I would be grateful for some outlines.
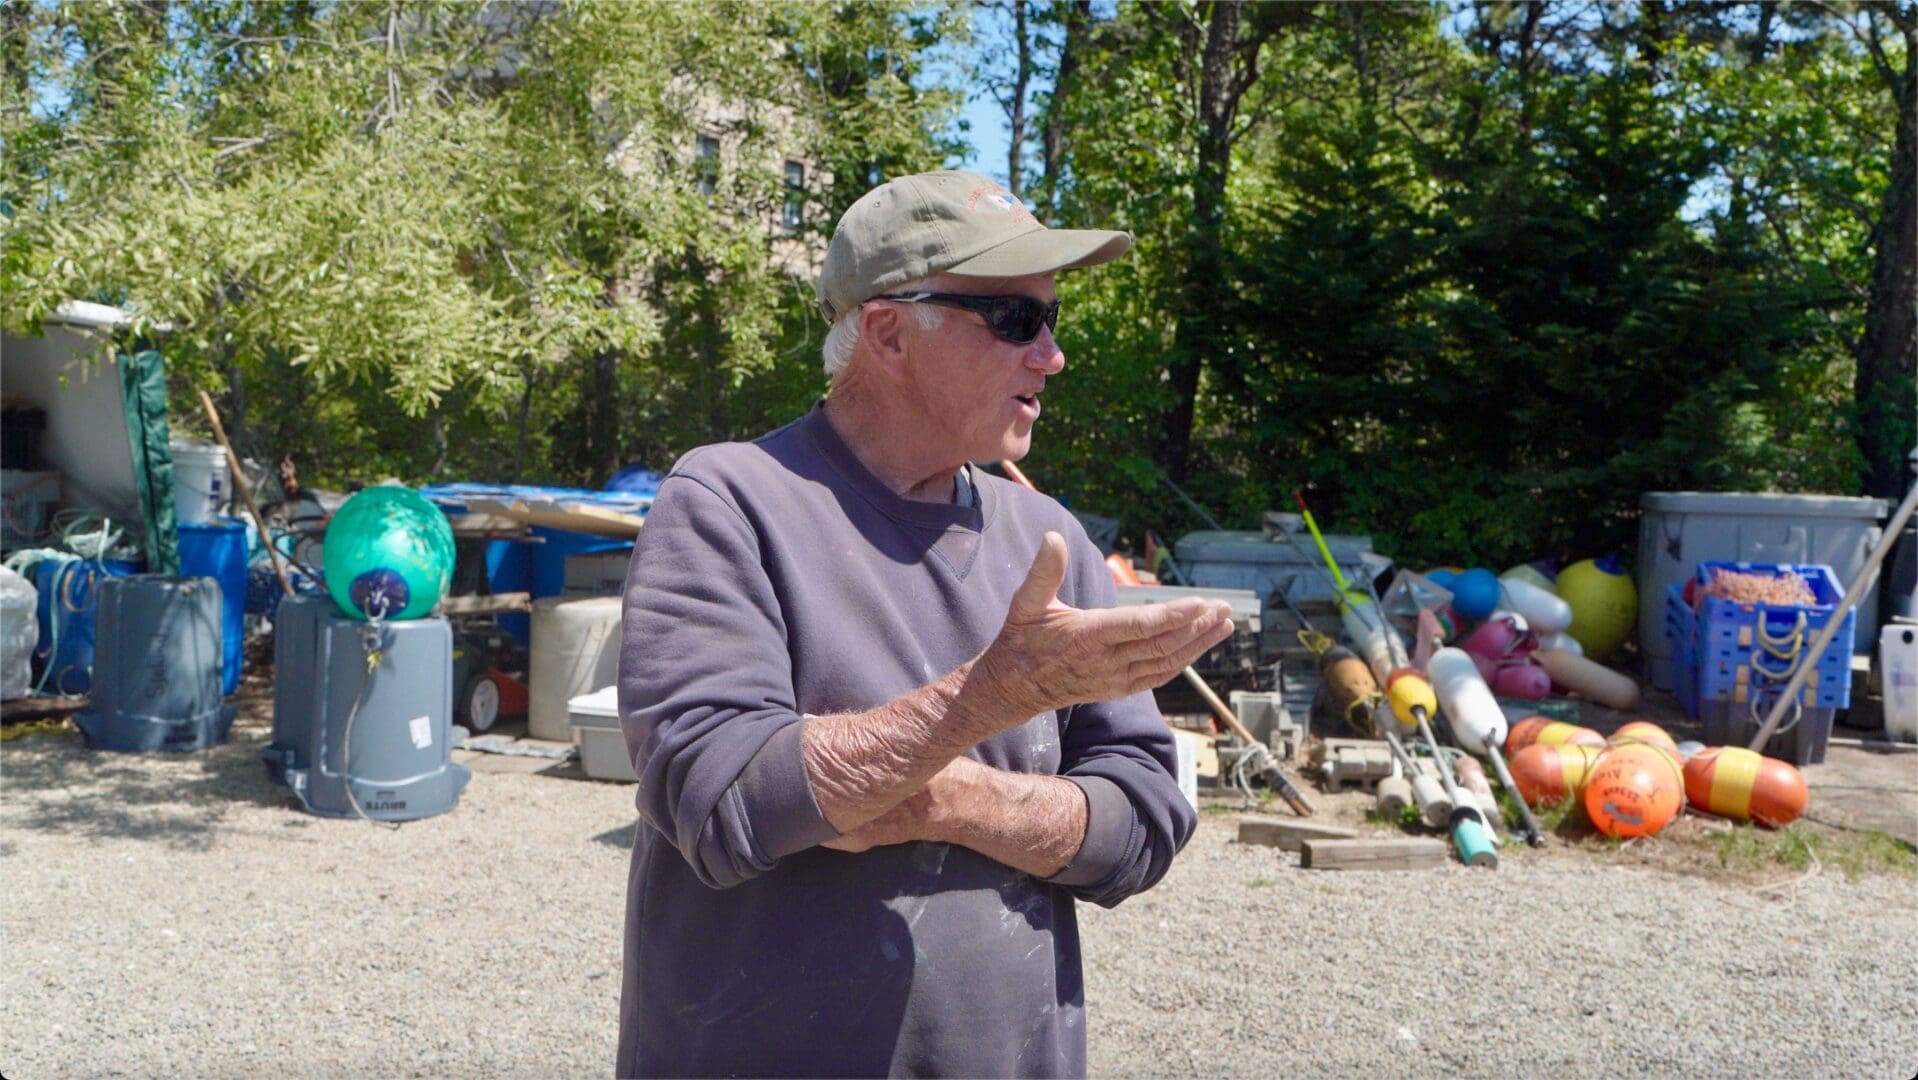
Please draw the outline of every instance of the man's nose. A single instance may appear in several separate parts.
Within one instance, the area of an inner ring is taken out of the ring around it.
[[[1025,359],[1027,365],[1044,374],[1051,375],[1062,371],[1065,365],[1065,357],[1049,327],[1042,327],[1040,333],[1028,347]]]

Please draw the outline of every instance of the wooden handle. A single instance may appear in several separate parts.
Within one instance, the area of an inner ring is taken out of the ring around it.
[[[281,563],[279,554],[245,479],[239,460],[228,440],[210,397],[205,391],[200,390],[199,399],[228,461],[233,482],[257,528],[263,545],[269,553],[272,565],[285,594],[290,597],[296,594]]]

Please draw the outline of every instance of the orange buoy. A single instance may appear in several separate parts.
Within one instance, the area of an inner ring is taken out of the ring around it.
[[[1588,817],[1601,832],[1614,837],[1636,837],[1656,834],[1677,816],[1682,806],[1684,786],[1676,755],[1648,743],[1631,743],[1612,746],[1599,757],[1586,783],[1583,798]]]
[[[1532,807],[1556,804],[1579,795],[1602,750],[1589,745],[1535,743],[1522,749],[1512,756],[1509,765],[1519,795]]]
[[[1139,586],[1143,584],[1131,564],[1130,560],[1122,555],[1115,553],[1106,557],[1104,561],[1116,585],[1125,586]]]
[[[1506,742],[1506,753],[1511,756],[1534,744],[1555,745],[1583,745],[1601,749],[1606,745],[1604,737],[1594,730],[1564,721],[1559,721],[1540,715],[1529,715],[1518,721],[1509,731]]]
[[[1715,747],[1699,752],[1683,766],[1685,789],[1690,804],[1704,811],[1737,820],[1749,820],[1768,827],[1780,827],[1802,816],[1809,803],[1808,783],[1800,770],[1787,762],[1763,756],[1743,747]]]
[[[1650,722],[1641,720],[1629,722],[1621,727],[1607,740],[1607,745],[1615,747],[1637,743],[1662,747],[1673,755],[1675,760],[1678,756],[1677,744],[1670,734],[1659,726]]]

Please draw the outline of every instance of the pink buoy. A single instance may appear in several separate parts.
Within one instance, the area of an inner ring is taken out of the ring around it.
[[[1476,657],[1481,657],[1497,662],[1510,654],[1525,634],[1527,629],[1522,617],[1506,612],[1498,612],[1476,629],[1459,647]]]
[[[1496,695],[1526,700],[1541,700],[1550,695],[1551,685],[1550,675],[1537,663],[1527,662],[1506,665],[1497,669],[1490,683]]]

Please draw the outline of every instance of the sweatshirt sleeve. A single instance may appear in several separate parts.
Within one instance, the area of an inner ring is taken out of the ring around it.
[[[1159,882],[1196,827],[1198,816],[1177,786],[1175,740],[1150,691],[1115,701],[1077,705],[1069,710],[1063,733],[1060,774],[1082,787],[1088,804],[1086,836],[1076,858],[1048,881],[1068,889],[1077,897],[1109,908]],[[1071,560],[1075,597],[1068,602],[1080,607],[1112,607],[1115,588],[1096,548],[1081,535],[1073,545]]]
[[[733,504],[696,478],[677,473],[663,482],[641,533],[625,589],[618,690],[621,723],[639,780],[637,803],[641,816],[681,853],[704,885],[727,888],[772,868],[779,859],[836,836],[813,800],[801,752],[802,718],[796,709],[785,623],[762,563],[757,535]]]

